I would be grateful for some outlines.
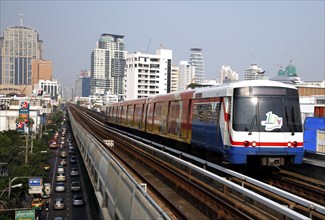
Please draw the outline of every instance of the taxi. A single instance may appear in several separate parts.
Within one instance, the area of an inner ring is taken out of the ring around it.
[[[45,171],[50,171],[51,165],[47,163],[43,163],[42,166],[43,167]]]
[[[42,210],[43,206],[43,202],[44,203],[42,199],[40,198],[34,198],[32,201],[32,202],[31,206],[37,208],[41,208]]]

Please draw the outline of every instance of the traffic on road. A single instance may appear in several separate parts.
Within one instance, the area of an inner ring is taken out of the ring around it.
[[[69,129],[69,124],[65,122],[66,118],[64,115],[62,126],[53,137],[49,144],[49,148],[54,156],[52,156],[46,165],[45,163],[43,168],[48,172],[48,179],[45,180],[43,193],[40,197],[36,196],[33,200],[31,206],[36,210],[36,219],[45,219],[43,220],[53,219],[57,220],[62,219],[91,219],[91,215],[87,190],[82,190],[86,187],[84,177],[88,175],[82,171],[80,163],[83,161],[79,158],[80,156],[76,143]]]

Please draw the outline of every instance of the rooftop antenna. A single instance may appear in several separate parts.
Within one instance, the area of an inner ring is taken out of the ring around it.
[[[23,18],[24,14],[21,13],[19,14],[20,18],[20,26],[23,26]]]
[[[147,54],[150,44],[152,39],[150,39],[148,44],[147,47],[145,55],[146,54]]]

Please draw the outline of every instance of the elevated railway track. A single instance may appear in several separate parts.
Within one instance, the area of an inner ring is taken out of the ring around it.
[[[130,173],[141,183],[147,183],[148,193],[151,197],[156,198],[161,206],[172,219],[276,219],[325,219],[325,208],[322,202],[317,204],[317,198],[314,202],[296,195],[287,192],[245,176],[223,168],[205,161],[197,159],[190,162],[182,160],[186,158],[190,160],[195,159],[188,155],[174,151],[173,154],[182,158],[177,158],[165,152],[151,147],[152,143],[147,141],[147,143],[140,142],[141,138],[135,139],[130,139],[120,131],[119,132],[108,129],[106,125],[102,123],[104,115],[97,115],[85,109],[81,110],[71,105],[69,107],[75,118],[81,124],[101,142],[108,139],[114,140],[115,146],[109,150]],[[307,191],[312,187],[305,187],[301,189],[307,197],[313,193]],[[168,151],[168,147],[162,147],[164,151]],[[193,165],[201,162],[201,167]],[[314,187],[312,191],[319,190]],[[96,119],[89,115],[95,115]],[[211,172],[207,171],[207,167]]]

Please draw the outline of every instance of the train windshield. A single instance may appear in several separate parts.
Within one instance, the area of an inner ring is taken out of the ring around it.
[[[249,88],[239,88],[234,90],[233,117],[233,129],[236,131],[246,131],[249,133],[260,131],[261,132],[302,132],[302,127],[300,109],[299,99],[297,91],[292,89],[284,88],[277,90],[279,88],[274,88],[275,93],[272,93],[273,89],[267,87],[267,92],[263,93],[254,91],[250,86]],[[264,91],[260,86],[256,91]]]

